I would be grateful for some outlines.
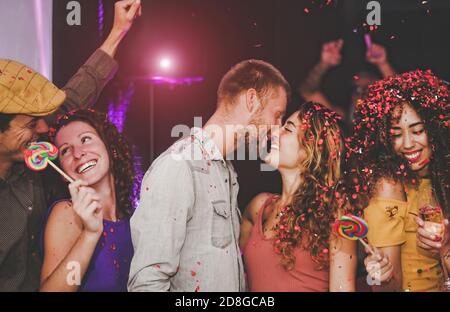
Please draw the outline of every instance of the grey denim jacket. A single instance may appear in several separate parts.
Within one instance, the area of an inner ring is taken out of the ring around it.
[[[241,216],[237,204],[238,185],[236,173],[231,163],[225,160],[214,144],[200,128],[192,128],[190,137],[180,140],[156,159],[144,177],[141,189],[141,200],[139,206],[131,219],[131,227],[132,239],[135,252],[131,265],[128,287],[128,291],[225,291],[236,292],[245,290],[244,270],[239,245],[240,220]]]

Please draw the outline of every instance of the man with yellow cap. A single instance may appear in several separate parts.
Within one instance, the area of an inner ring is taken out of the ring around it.
[[[35,141],[49,130],[48,123],[58,114],[79,108],[86,108],[93,104],[106,84],[114,75],[117,69],[117,63],[113,58],[119,44],[132,25],[134,19],[141,14],[141,0],[124,0],[116,2],[114,24],[110,34],[101,47],[95,52],[62,89],[58,88],[44,77],[27,66],[11,60],[0,59],[0,291],[35,291],[39,289],[41,262],[39,254],[39,240],[45,214],[48,206],[41,178],[38,174],[25,169],[23,161],[23,152],[31,142]]]

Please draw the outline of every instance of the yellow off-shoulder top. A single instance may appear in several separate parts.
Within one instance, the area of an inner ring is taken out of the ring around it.
[[[364,211],[364,217],[370,227],[367,236],[370,244],[376,247],[384,247],[401,245],[402,278],[404,291],[439,291],[443,278],[443,274],[441,264],[439,259],[434,257],[426,251],[417,246],[416,239],[417,225],[414,219],[419,213],[419,208],[427,204],[433,204],[431,179],[420,179],[418,189],[412,188],[406,190],[407,198],[407,202],[379,197],[372,198],[368,206]]]

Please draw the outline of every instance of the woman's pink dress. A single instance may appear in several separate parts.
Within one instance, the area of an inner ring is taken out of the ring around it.
[[[325,292],[329,290],[329,274],[328,270],[316,270],[317,265],[312,259],[309,251],[298,248],[294,252],[296,259],[295,266],[292,270],[287,271],[281,266],[280,261],[281,255],[275,253],[272,239],[268,239],[264,237],[262,224],[264,211],[279,195],[271,195],[258,212],[256,225],[255,223],[253,227],[247,244],[244,251],[244,258],[249,288],[250,291],[259,292],[272,292],[276,291],[283,292]]]

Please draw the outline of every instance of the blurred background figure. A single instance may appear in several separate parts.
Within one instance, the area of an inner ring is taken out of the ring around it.
[[[352,85],[353,91],[351,97],[351,104],[348,110],[336,104],[321,91],[321,83],[325,74],[332,68],[341,64],[342,56],[341,52],[344,44],[343,38],[337,40],[325,43],[322,46],[320,61],[312,69],[305,80],[300,84],[299,89],[300,94],[305,100],[318,102],[335,111],[350,125],[356,100],[363,98],[367,90],[368,85],[381,78],[383,78],[396,74],[388,59],[386,49],[382,46],[378,44],[371,44],[366,51],[366,61],[374,65],[378,69],[378,73],[366,70],[362,70],[356,73],[353,77]]]

